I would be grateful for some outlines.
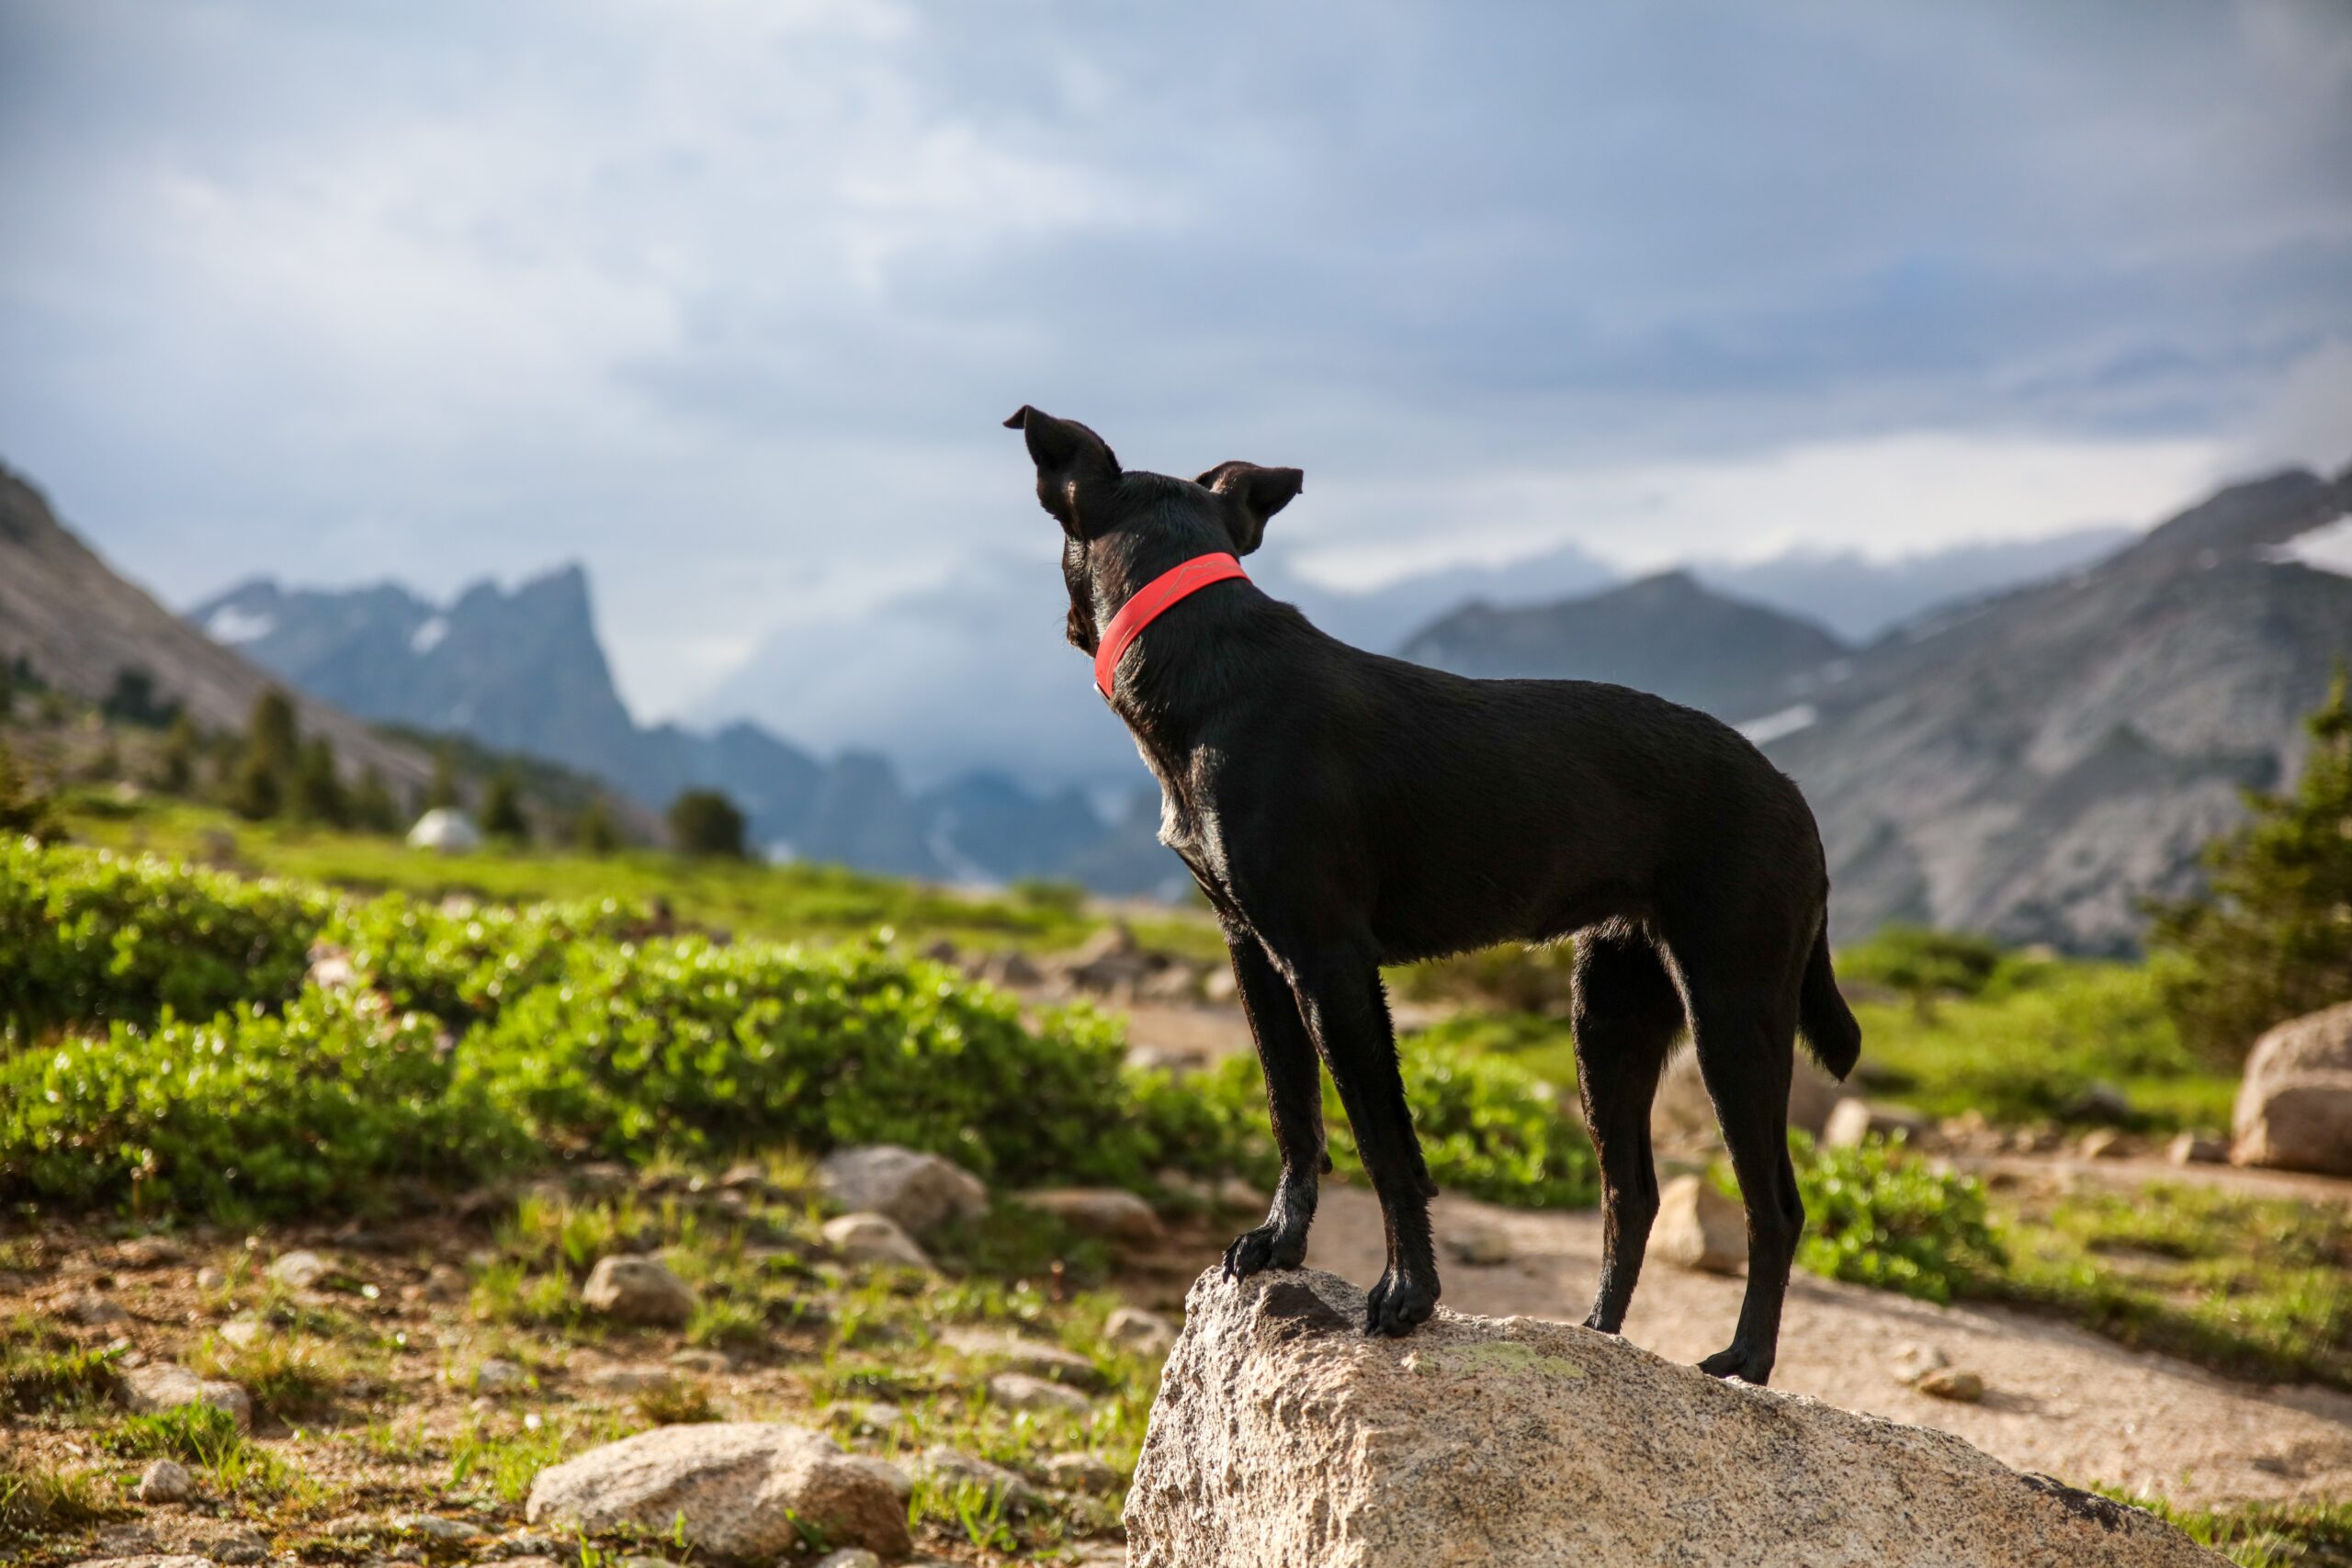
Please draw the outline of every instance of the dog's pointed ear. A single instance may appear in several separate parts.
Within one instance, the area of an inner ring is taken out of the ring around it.
[[[1225,500],[1237,555],[1245,555],[1259,547],[1267,521],[1303,490],[1303,471],[1293,468],[1266,468],[1242,461],[1227,461],[1198,476],[1195,481]]]
[[[1122,473],[1114,453],[1099,435],[1084,424],[1050,416],[1026,404],[1004,422],[1006,428],[1021,430],[1037,471],[1037,491],[1042,505],[1074,537],[1087,537],[1089,519],[1100,525],[1106,488],[1115,484]]]

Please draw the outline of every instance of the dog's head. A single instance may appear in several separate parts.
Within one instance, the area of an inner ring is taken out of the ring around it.
[[[1004,423],[1023,432],[1036,470],[1038,500],[1064,529],[1063,570],[1071,601],[1067,633],[1072,645],[1091,655],[1097,648],[1099,626],[1149,579],[1193,556],[1222,551],[1245,556],[1260,545],[1267,521],[1303,489],[1301,471],[1228,460],[1189,481],[1141,471],[1123,471],[1109,445],[1085,424],[1056,418],[1025,405]]]

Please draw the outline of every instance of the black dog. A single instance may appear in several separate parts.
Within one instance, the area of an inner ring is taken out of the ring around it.
[[[1367,1333],[1402,1336],[1430,1314],[1440,1292],[1427,1212],[1433,1190],[1408,1116],[1379,967],[1493,944],[1576,936],[1574,1021],[1586,1118],[1604,1178],[1605,1258],[1589,1327],[1614,1334],[1623,1323],[1658,1201],[1648,1127],[1655,1089],[1671,1046],[1687,1022],[1746,1198],[1749,1277],[1734,1341],[1702,1367],[1761,1384],[1773,1368],[1782,1300],[1804,1216],[1785,1140],[1794,1033],[1842,1078],[1858,1058],[1860,1032],[1836,987],[1825,931],[1827,881],[1816,825],[1798,789],[1734,730],[1706,715],[1613,684],[1465,679],[1343,646],[1244,580],[1205,586],[1149,626],[1119,662],[1110,697],[1165,792],[1161,839],[1185,861],[1218,915],[1261,1058],[1283,1173],[1267,1222],[1227,1248],[1229,1277],[1302,1264],[1325,1156],[1317,1055],[1329,1067],[1385,1213],[1387,1269],[1369,1297]],[[1069,641],[1090,654],[1122,605],[1164,571],[1206,553],[1247,554],[1303,483],[1299,470],[1227,462],[1191,481],[1125,470],[1091,429],[1023,408],[1006,423],[1025,433],[1042,504],[1063,526]]]

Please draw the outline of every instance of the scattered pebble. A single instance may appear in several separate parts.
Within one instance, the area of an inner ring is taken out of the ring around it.
[[[1986,1391],[1982,1376],[1971,1371],[1946,1367],[1928,1371],[1920,1377],[1913,1385],[1917,1391],[1928,1396],[1958,1403],[1973,1404],[1981,1400]]]
[[[2123,1135],[2112,1128],[2099,1128],[2086,1134],[2077,1144],[2076,1150],[2079,1156],[2086,1159],[2095,1159],[2122,1157],[2128,1151],[2124,1145]]]
[[[268,1274],[271,1279],[291,1289],[307,1290],[318,1287],[333,1274],[334,1269],[329,1261],[313,1251],[297,1250],[281,1255],[269,1266]]]
[[[1498,1266],[1510,1261],[1513,1254],[1509,1239],[1500,1226],[1486,1222],[1473,1220],[1450,1224],[1441,1238],[1441,1244],[1453,1259],[1464,1265],[1485,1267]]]
[[[195,1495],[194,1478],[183,1465],[167,1459],[158,1459],[148,1466],[134,1489],[134,1495],[140,1501],[152,1504],[182,1503]]]
[[[469,1522],[425,1514],[409,1514],[393,1517],[389,1522],[390,1529],[398,1533],[416,1536],[439,1543],[453,1543],[469,1540],[482,1532]]]
[[[2227,1162],[2229,1147],[2225,1142],[2187,1131],[2177,1135],[2167,1146],[2165,1156],[2169,1163],[2177,1166],[2195,1164],[2219,1164]]]
[[[218,1331],[219,1337],[225,1342],[239,1348],[248,1348],[266,1333],[266,1326],[255,1314],[242,1313],[222,1324]]]
[[[1092,1495],[1106,1495],[1116,1491],[1121,1483],[1119,1474],[1108,1462],[1091,1453],[1071,1452],[1054,1455],[1046,1460],[1044,1467],[1050,1483],[1065,1490]]]
[[[1091,1413],[1091,1404],[1085,1395],[1062,1384],[1023,1372],[1003,1372],[989,1378],[987,1386],[991,1402],[1012,1409],[1024,1411],[1052,1411],[1081,1416]]]
[[[1176,1327],[1164,1316],[1144,1309],[1122,1306],[1112,1312],[1106,1321],[1104,1334],[1112,1343],[1147,1356],[1163,1355],[1171,1348],[1177,1337]]]
[[[884,1215],[873,1213],[859,1213],[841,1216],[826,1223],[821,1232],[827,1244],[848,1261],[888,1264],[928,1270],[933,1267],[928,1255],[898,1224]]]
[[[605,1257],[596,1263],[582,1292],[582,1301],[593,1311],[618,1322],[652,1326],[682,1326],[692,1317],[696,1301],[693,1289],[656,1258],[620,1255]]]
[[[722,1352],[706,1348],[686,1348],[677,1351],[670,1357],[671,1365],[680,1370],[707,1376],[724,1375],[733,1370],[733,1361]]]
[[[1007,1512],[1024,1513],[1045,1500],[1025,1480],[1014,1472],[941,1445],[925,1450],[913,1463],[912,1470],[920,1477],[947,1487],[976,1485],[984,1489],[992,1498],[1001,1498]]]
[[[59,1304],[60,1314],[75,1323],[86,1326],[101,1326],[131,1321],[131,1314],[111,1297],[94,1291],[85,1291],[66,1297]]]
[[[860,1548],[852,1548],[834,1551],[820,1559],[814,1564],[814,1568],[882,1568],[881,1559],[872,1551]]]
[[[484,1359],[475,1370],[471,1382],[472,1387],[479,1393],[494,1394],[517,1391],[528,1387],[532,1381],[530,1371],[515,1361],[500,1358]]]
[[[207,1266],[197,1269],[193,1282],[198,1291],[209,1292],[224,1289],[229,1282],[227,1273],[218,1267]]]

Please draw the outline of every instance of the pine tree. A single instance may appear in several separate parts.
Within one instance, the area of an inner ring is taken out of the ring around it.
[[[192,720],[184,710],[173,721],[159,752],[154,782],[157,788],[175,795],[187,795],[194,786],[197,762],[202,743]]]
[[[481,824],[484,833],[490,838],[527,844],[530,836],[528,821],[523,811],[518,785],[511,772],[503,771],[493,776],[484,795]]]
[[[299,766],[299,726],[292,701],[284,691],[273,685],[257,697],[248,725],[243,753],[230,788],[230,808],[252,821],[277,816],[284,808]]]
[[[743,859],[745,855],[745,818],[726,795],[713,789],[686,790],[676,797],[667,814],[672,840],[675,849],[689,855]]]
[[[349,802],[339,776],[332,742],[321,736],[302,745],[289,795],[292,814],[299,819],[337,827],[346,825],[350,818]]]
[[[365,768],[351,797],[349,814],[351,825],[364,831],[386,834],[399,831],[401,814],[381,773],[371,764]]]
[[[2293,795],[2248,795],[2253,821],[2207,846],[2209,892],[2204,897],[2157,908],[2151,941],[2160,986],[2186,1042],[2213,1059],[2237,1064],[2262,1032],[2278,1022],[2352,997],[2352,709],[2347,709],[2346,675],[2339,666],[2327,702],[2305,721],[2313,743]]]
[[[620,834],[604,796],[593,796],[575,818],[571,826],[572,845],[583,852],[594,855],[606,854],[620,847]]]
[[[50,797],[17,763],[4,740],[0,740],[0,836],[46,839],[54,836],[58,828]]]

